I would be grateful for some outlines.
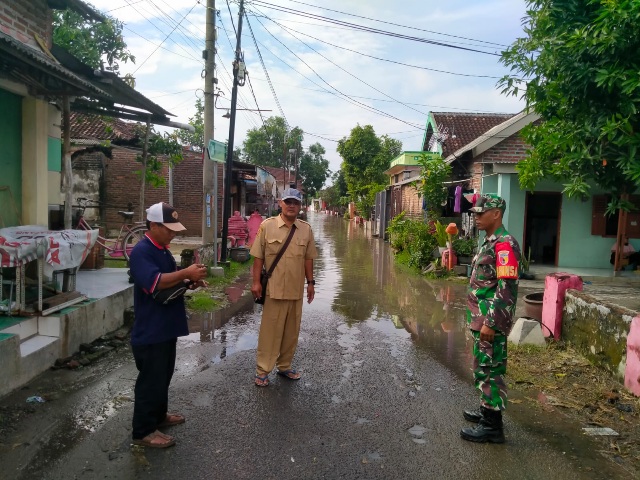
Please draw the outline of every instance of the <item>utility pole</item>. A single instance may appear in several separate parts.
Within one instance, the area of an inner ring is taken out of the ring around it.
[[[234,142],[236,111],[238,90],[238,85],[244,85],[245,73],[246,73],[241,49],[242,22],[244,14],[244,1],[240,0],[239,7],[236,53],[233,65],[233,85],[231,101],[230,123],[229,130],[225,172],[224,195],[223,223],[221,253],[221,262],[227,262],[227,242],[229,218],[231,215],[231,192]]]
[[[204,108],[204,149],[208,148],[209,143],[214,137],[214,110],[215,98],[214,94],[215,88],[215,42],[216,38],[215,23],[215,0],[207,0],[206,15],[205,48],[203,55],[205,63]],[[217,226],[211,222],[212,199],[213,201],[213,210],[217,209],[217,200],[214,196],[215,185],[218,179],[214,161],[210,161],[203,150],[203,186],[202,245],[217,243]],[[218,257],[214,249],[214,259]]]

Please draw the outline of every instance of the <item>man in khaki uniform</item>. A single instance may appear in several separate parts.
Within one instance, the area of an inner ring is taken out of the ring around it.
[[[307,299],[309,303],[313,302],[315,291],[315,281],[313,277],[313,260],[318,256],[311,226],[298,218],[302,202],[302,195],[297,189],[285,189],[279,202],[282,212],[278,216],[267,219],[261,225],[250,251],[254,258],[252,292],[255,298],[259,298],[263,292],[259,276],[263,266],[268,270],[294,227],[293,236],[282,257],[277,264],[267,284],[267,293],[264,305],[258,342],[255,382],[256,386],[265,387],[269,385],[268,376],[275,366],[278,374],[290,380],[299,380],[301,375],[291,365],[297,346],[301,320],[305,278],[307,282]]]

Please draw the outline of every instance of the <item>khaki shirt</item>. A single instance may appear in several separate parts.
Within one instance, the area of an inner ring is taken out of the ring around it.
[[[296,230],[287,249],[278,263],[268,282],[267,293],[271,299],[298,300],[303,298],[304,294],[305,272],[305,260],[317,258],[317,251],[311,226],[306,222],[296,219],[295,224]],[[264,259],[267,272],[291,231],[279,214],[278,216],[269,218],[262,222],[250,251],[251,255],[257,258]]]

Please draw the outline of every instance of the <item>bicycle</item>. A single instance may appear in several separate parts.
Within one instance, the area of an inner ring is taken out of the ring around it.
[[[118,211],[118,214],[124,218],[117,239],[111,239],[98,235],[96,243],[105,249],[106,254],[110,257],[118,259],[124,257],[125,261],[129,261],[129,256],[133,248],[139,241],[143,239],[147,230],[145,222],[133,222],[134,211]],[[84,212],[86,208],[98,208],[99,205],[89,205],[89,203],[97,203],[96,201],[83,197],[76,198],[78,205],[73,206],[78,209],[78,220],[75,229],[88,230],[95,230],[87,222],[84,218]]]

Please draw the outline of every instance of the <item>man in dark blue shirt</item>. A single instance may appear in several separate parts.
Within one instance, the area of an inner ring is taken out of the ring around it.
[[[187,230],[179,221],[176,209],[165,203],[156,203],[147,210],[147,232],[144,239],[135,246],[130,255],[130,271],[134,284],[134,302],[135,320],[131,337],[132,350],[139,374],[135,386],[135,397],[132,435],[134,444],[157,448],[165,448],[175,444],[174,438],[161,432],[157,429],[182,423],[186,420],[182,415],[168,413],[168,389],[175,367],[177,337],[188,335],[188,327],[184,299],[182,295],[166,301],[167,295],[160,299],[162,293],[183,287],[206,286],[205,278],[207,274],[206,265],[196,264],[179,271],[168,246],[178,231]]]

